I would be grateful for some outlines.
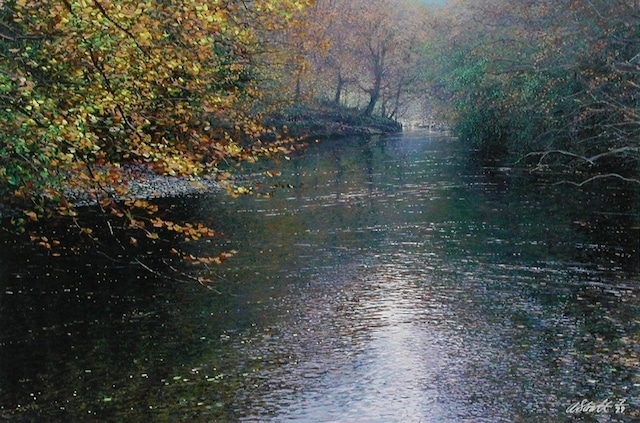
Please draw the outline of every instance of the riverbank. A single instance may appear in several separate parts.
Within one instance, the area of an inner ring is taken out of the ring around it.
[[[376,135],[401,132],[403,126],[395,121],[379,117],[365,117],[358,109],[341,107],[329,104],[315,104],[311,106],[294,105],[283,112],[272,115],[265,120],[265,125],[278,128],[292,137],[304,141]],[[145,165],[126,165],[119,168],[108,168],[93,170],[98,173],[102,171],[110,173],[109,179],[113,185],[102,189],[118,201],[175,197],[185,195],[203,193],[224,188],[214,174],[197,177],[174,176],[158,174]],[[63,196],[76,207],[92,206],[97,204],[96,198],[87,187],[73,187],[70,182],[67,187],[62,189]],[[0,219],[21,214],[20,209],[10,201],[0,204]]]
[[[377,135],[402,132],[402,125],[396,121],[376,116],[366,117],[358,109],[341,107],[329,104],[316,104],[312,106],[295,106],[281,113],[266,119],[267,126],[273,126],[302,141],[352,137],[357,136]],[[126,190],[105,189],[118,200],[165,198],[223,189],[222,184],[213,174],[199,177],[189,177],[162,175],[143,165],[129,165],[117,170],[120,175],[118,182],[125,186]],[[77,207],[96,204],[86,192],[76,189],[63,192]]]
[[[102,188],[106,194],[110,195],[117,201],[123,201],[139,199],[149,200],[157,198],[166,198],[207,192],[223,189],[220,182],[213,176],[193,177],[162,175],[154,172],[144,165],[128,165],[116,170],[112,169],[108,172],[118,177],[113,177],[114,186]],[[98,201],[95,197],[87,187],[74,187],[68,186],[62,190],[63,197],[75,207],[96,206]],[[20,215],[20,207],[0,202],[0,219]],[[97,169],[96,173],[101,172]]]
[[[402,125],[395,121],[376,116],[366,117],[357,109],[342,107],[329,104],[316,104],[312,106],[296,105],[266,119],[266,126],[273,126],[300,140],[344,138],[357,136],[377,135],[402,132]],[[130,165],[118,170],[120,176],[116,181],[121,185],[118,190],[108,187],[104,189],[118,201],[174,197],[224,189],[214,174],[197,177],[190,177],[162,175],[143,165]],[[63,193],[77,206],[86,206],[96,204],[85,191],[70,188]]]
[[[113,196],[116,201],[123,201],[135,199],[148,199],[174,197],[222,189],[220,182],[212,175],[197,177],[175,176],[158,174],[151,169],[144,165],[127,165],[117,171],[118,175],[116,182],[119,188],[105,187],[103,191]],[[89,193],[80,189],[68,188],[63,191],[63,195],[77,207],[95,205],[96,201]]]
[[[289,134],[297,138],[312,139],[327,139],[357,136],[377,135],[402,132],[402,125],[394,120],[377,116],[364,116],[359,109],[339,106],[328,103],[317,103],[311,106],[303,105],[295,105],[280,113],[273,115],[267,119],[267,124],[281,128],[286,128]]]

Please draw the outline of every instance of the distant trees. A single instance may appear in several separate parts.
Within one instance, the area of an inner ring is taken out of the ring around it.
[[[304,54],[309,68],[300,82],[311,97],[318,97],[337,103],[346,102],[361,104],[364,115],[371,116],[374,112],[391,118],[397,118],[407,94],[411,92],[421,70],[419,60],[425,37],[423,21],[426,15],[426,9],[414,4],[398,0],[317,0],[314,6],[307,10],[306,19],[309,28],[315,29],[306,33],[315,41],[315,47]]]
[[[640,10],[637,2],[628,0],[535,0],[510,1],[498,0],[460,0],[451,3],[432,24],[434,37],[430,43],[430,73],[432,99],[438,103],[441,113],[452,122],[458,133],[489,156],[508,152],[527,157],[540,167],[554,164],[563,166],[598,169],[600,174],[632,180],[640,158],[640,117],[638,110],[640,95]]]

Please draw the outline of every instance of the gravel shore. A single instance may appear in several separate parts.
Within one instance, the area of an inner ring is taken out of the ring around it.
[[[127,166],[122,169],[121,184],[126,187],[123,194],[121,188],[117,194],[115,189],[108,187],[104,190],[114,195],[116,201],[123,201],[135,199],[142,199],[167,198],[215,191],[223,189],[218,181],[211,177],[184,177],[159,175],[141,166]],[[97,200],[86,191],[75,188],[67,188],[62,191],[65,198],[77,207],[83,207],[97,205]],[[0,219],[17,216],[22,214],[20,209],[13,208],[7,204],[0,203]]]
[[[124,193],[116,193],[116,190],[108,187],[104,189],[114,196],[117,201],[136,199],[166,198],[217,190],[221,189],[220,183],[211,177],[186,177],[163,175],[157,174],[141,166],[129,166],[122,169],[122,183],[126,188]],[[87,193],[77,190],[69,189],[62,192],[76,207],[96,205],[96,200]]]

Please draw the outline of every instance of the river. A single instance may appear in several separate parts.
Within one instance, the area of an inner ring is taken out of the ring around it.
[[[198,256],[235,248],[239,253],[217,268],[183,266],[182,271],[213,279],[210,290],[197,283],[160,278],[132,263],[117,262],[91,252],[57,256],[4,236],[0,260],[0,414],[9,421],[67,421],[416,422],[628,422],[640,420],[639,210],[640,194],[637,187],[551,185],[514,169],[483,167],[470,161],[461,143],[450,137],[417,131],[393,136],[329,141],[311,145],[303,155],[281,162],[277,178],[255,177],[262,186],[277,185],[272,198],[215,193],[163,201],[168,213],[208,223],[229,235],[211,240],[185,243],[182,247]],[[270,164],[257,164],[251,172],[275,171]]]

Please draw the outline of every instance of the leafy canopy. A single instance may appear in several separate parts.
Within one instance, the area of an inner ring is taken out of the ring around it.
[[[52,211],[71,214],[63,188],[75,185],[101,204],[116,207],[109,194],[124,189],[113,182],[121,180],[119,168],[124,163],[145,164],[160,173],[172,175],[196,175],[211,171],[226,174],[220,168],[233,162],[289,152],[291,141],[260,125],[261,98],[265,97],[265,77],[273,74],[263,56],[264,52],[278,46],[269,44],[294,16],[310,4],[312,0],[208,0],[0,0],[0,169],[0,196],[25,208],[25,217],[32,220]]]

